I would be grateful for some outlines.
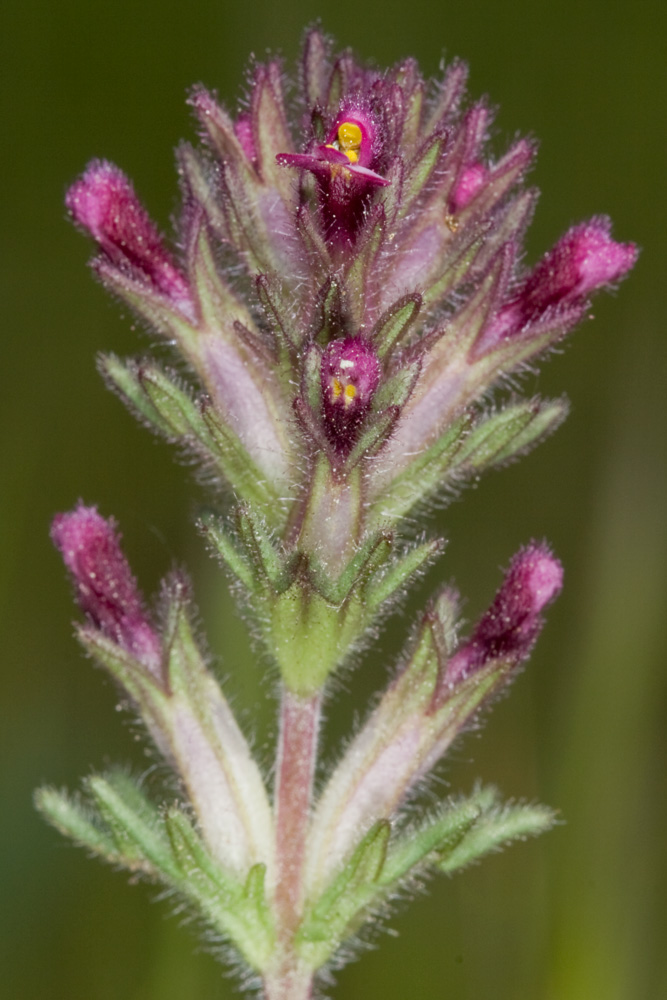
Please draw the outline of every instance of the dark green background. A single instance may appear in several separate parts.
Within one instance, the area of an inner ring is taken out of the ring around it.
[[[172,147],[195,133],[183,100],[186,86],[202,80],[234,107],[250,51],[280,50],[293,59],[304,24],[319,15],[338,40],[383,65],[413,54],[432,75],[443,53],[470,61],[472,94],[488,93],[499,105],[498,150],[518,131],[537,134],[542,144],[534,179],[544,191],[527,249],[533,261],[573,222],[602,211],[614,217],[616,236],[644,247],[638,266],[617,296],[598,299],[594,316],[540,374],[526,379],[527,391],[571,395],[573,414],[556,436],[519,465],[492,475],[431,522],[451,538],[446,556],[424,587],[455,577],[468,598],[471,619],[487,603],[512,552],[530,537],[548,537],[566,565],[566,586],[527,672],[483,729],[459,744],[444,775],[454,789],[469,789],[477,774],[516,797],[540,798],[561,810],[565,824],[538,842],[519,846],[405,906],[390,924],[399,932],[340,974],[336,997],[484,1000],[650,1000],[667,995],[665,734],[667,534],[665,276],[665,5],[578,0],[540,5],[534,2],[400,3],[216,2],[59,2],[4,0],[2,7],[2,317],[0,618],[3,649],[1,764],[2,786],[0,940],[3,995],[24,1000],[211,1000],[232,995],[232,984],[150,888],[137,886],[64,843],[31,809],[31,788],[44,781],[73,786],[88,770],[116,760],[151,766],[132,729],[118,712],[113,687],[81,657],[71,638],[72,604],[62,568],[48,541],[49,518],[81,497],[118,517],[135,570],[148,591],[175,560],[191,566],[205,621],[239,707],[257,716],[259,750],[270,758],[272,677],[261,684],[237,617],[190,524],[198,492],[184,469],[105,392],[93,366],[97,350],[135,353],[149,346],[85,272],[89,246],[65,221],[62,200],[67,186],[93,155],[109,157],[126,169],[163,225],[177,203]],[[399,621],[329,709],[329,742],[382,680],[406,624]]]

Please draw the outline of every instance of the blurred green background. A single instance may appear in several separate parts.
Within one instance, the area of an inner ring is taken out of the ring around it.
[[[542,840],[517,847],[452,881],[442,880],[390,921],[396,933],[342,972],[333,996],[473,1000],[647,1000],[667,996],[665,799],[667,594],[665,427],[667,410],[665,234],[665,37],[667,9],[663,4],[576,0],[540,5],[527,0],[399,3],[210,0],[129,2],[3,0],[1,18],[3,131],[1,347],[0,619],[4,646],[0,770],[2,785],[0,939],[4,995],[25,1000],[219,1000],[233,995],[234,985],[152,890],[89,860],[42,823],[31,807],[32,787],[43,782],[73,786],[89,770],[117,760],[151,767],[134,730],[117,711],[113,686],[82,658],[71,637],[71,593],[47,536],[50,517],[82,498],[119,518],[134,568],[148,591],[175,560],[192,568],[203,616],[238,707],[257,729],[259,751],[270,758],[273,679],[261,679],[248,650],[243,628],[190,523],[199,492],[184,469],[105,392],[93,365],[97,350],[137,353],[151,345],[91,279],[84,265],[91,247],[64,221],[64,189],[93,155],[114,159],[131,175],[151,211],[166,227],[178,195],[171,148],[195,132],[183,100],[186,86],[202,80],[234,107],[249,53],[280,50],[292,61],[305,24],[319,15],[335,38],[382,65],[413,54],[432,75],[443,55],[464,57],[471,65],[471,92],[498,102],[497,150],[519,131],[537,134],[542,146],[533,179],[544,191],[527,247],[532,262],[574,221],[605,211],[614,218],[616,236],[643,246],[640,262],[617,296],[597,299],[594,317],[542,371],[524,382],[528,392],[569,393],[574,412],[558,434],[519,465],[490,476],[430,523],[451,538],[446,556],[422,587],[421,601],[438,580],[457,578],[471,619],[487,604],[514,549],[532,537],[548,537],[566,565],[566,585],[528,671],[477,734],[458,744],[441,788],[469,789],[477,775],[517,797],[538,798],[560,809],[565,823]],[[381,684],[409,617],[397,622],[329,706],[327,740],[330,751],[369,693]]]

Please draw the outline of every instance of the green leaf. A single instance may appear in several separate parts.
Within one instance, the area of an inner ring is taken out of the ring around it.
[[[402,142],[404,148],[408,149],[416,146],[420,130],[422,110],[424,102],[424,87],[422,83],[416,83],[412,82],[412,86],[407,88],[406,91],[410,91],[403,125]]]
[[[218,200],[216,189],[216,183],[211,176],[213,170],[204,160],[198,151],[194,150],[189,143],[181,142],[176,152],[179,171],[191,193],[193,202],[204,207],[207,219],[217,237],[222,240],[229,241],[230,237],[227,220]]]
[[[326,961],[339,945],[356,927],[356,918],[381,890],[380,880],[384,866],[391,829],[389,821],[381,820],[370,829],[340,872],[315,903],[307,911],[296,938],[296,945],[299,952],[314,968],[318,968]]]
[[[533,401],[526,401],[512,405],[487,416],[474,426],[463,442],[456,461],[456,467],[464,467],[474,472],[478,472],[494,463],[497,457],[526,426],[534,415],[535,407]]]
[[[334,277],[328,277],[318,295],[318,304],[316,308],[315,338],[320,344],[325,345],[345,332],[345,323],[343,317],[343,307],[340,284]]]
[[[233,162],[238,169],[244,168],[250,175],[251,167],[235,132],[233,120],[219,103],[207,92],[202,88],[195,88],[190,102],[195,109],[202,124],[208,133],[209,143],[223,162]],[[210,199],[201,199],[200,203],[205,204]]]
[[[255,73],[255,81],[251,94],[251,119],[253,127],[253,136],[257,157],[257,167],[264,183],[271,191],[276,190],[288,207],[293,207],[297,196],[297,191],[292,172],[279,165],[276,160],[276,154],[288,152],[293,148],[293,141],[287,123],[282,97],[282,84],[279,66],[275,61],[265,66],[258,66]]]
[[[421,369],[421,360],[419,359],[402,367],[381,384],[373,397],[372,404],[373,411],[381,411],[388,406],[402,407],[407,400],[419,376]]]
[[[567,402],[563,399],[544,402],[537,398],[514,403],[497,412],[491,414],[477,424],[466,438],[456,458],[456,466],[477,473],[488,467],[504,462],[537,443],[555,429],[567,415]]]
[[[239,900],[243,891],[243,885],[230,872],[226,871],[215,861],[189,819],[180,807],[171,807],[165,816],[165,825],[173,856],[181,871],[187,888],[188,882],[193,885],[197,894],[208,892],[214,895],[221,904],[228,906]]]
[[[203,327],[211,331],[221,331],[226,340],[234,339],[231,332],[237,322],[241,324],[251,342],[251,351],[267,362],[267,346],[256,330],[252,316],[246,305],[225,282],[218,267],[208,225],[202,220],[193,240],[189,256],[191,267],[191,283],[197,297]]]
[[[332,269],[332,265],[328,246],[316,223],[312,212],[308,210],[307,206],[303,205],[296,211],[296,225],[305,250],[309,258],[309,268],[315,278],[322,282],[326,279]]]
[[[441,158],[447,139],[445,135],[437,134],[426,141],[411,164],[404,183],[403,202],[400,214],[404,218],[414,207],[413,203],[419,196],[428,182]]]
[[[209,543],[212,550],[217,553],[225,565],[230,569],[233,574],[249,591],[254,592],[257,588],[257,583],[254,566],[227,531],[223,519],[219,516],[210,512],[202,515],[198,524],[204,536]]]
[[[179,438],[191,437],[205,445],[211,446],[211,441],[199,409],[189,394],[168,375],[156,365],[150,362],[138,367],[137,376],[147,398],[166,425],[172,437]]]
[[[441,871],[450,874],[466,866],[487,854],[498,850],[515,840],[538,835],[550,829],[556,821],[555,813],[547,807],[539,805],[506,803],[493,805],[484,812],[457,846],[438,862],[438,867]]]
[[[164,717],[166,695],[161,679],[150,673],[144,665],[134,658],[125,650],[92,626],[80,624],[77,628],[77,636],[84,649],[94,660],[106,669],[113,678],[129,696],[139,711],[150,731],[160,730]]]
[[[249,871],[245,885],[223,870],[212,857],[190,821],[180,809],[174,808],[167,813],[166,825],[173,853],[177,859],[184,876],[181,890],[194,902],[210,924],[219,932],[233,941],[252,968],[259,970],[266,968],[271,956],[275,936],[271,914],[264,892],[265,865],[255,864]]]
[[[495,456],[494,465],[524,453],[538,444],[557,429],[567,416],[569,409],[569,402],[562,396],[560,399],[540,401],[536,400],[532,418],[500,452]]]
[[[383,358],[395,347],[410,329],[421,309],[422,299],[418,292],[402,297],[389,308],[378,321],[371,334],[370,338],[377,351],[378,357]]]
[[[247,164],[224,161],[219,177],[222,190],[222,200],[218,192],[211,192],[209,197],[221,200],[225,215],[225,226],[229,242],[244,256],[248,270],[253,273],[280,272],[280,263],[259,210],[258,199],[260,184],[256,175]]]
[[[243,542],[246,552],[257,570],[264,576],[275,592],[280,593],[287,589],[293,581],[292,565],[277,548],[270,531],[262,515],[247,505],[240,505],[236,510],[236,518],[239,535]]]
[[[321,399],[322,394],[321,383],[321,372],[322,350],[315,344],[311,344],[306,351],[303,362],[302,379],[302,390],[304,398],[314,415],[319,417],[322,408]]]
[[[146,393],[139,377],[141,365],[133,360],[124,361],[113,355],[100,355],[98,362],[98,367],[108,386],[118,394],[130,411],[164,435],[169,437],[173,436],[173,430],[168,422],[162,416]]]
[[[378,204],[369,215],[364,227],[360,233],[355,248],[355,253],[351,255],[351,263],[345,276],[346,300],[354,324],[359,326],[363,323],[366,304],[366,287],[385,234],[386,226],[384,209]]]
[[[488,238],[487,229],[483,226],[479,226],[470,231],[464,230],[462,236],[452,241],[451,248],[444,259],[444,267],[433,279],[423,291],[424,301],[429,305],[437,303],[453,292],[468,276],[479,255],[485,247]]]
[[[94,798],[100,812],[111,831],[121,856],[130,861],[130,867],[148,862],[149,868],[160,873],[169,881],[178,882],[181,874],[170,847],[163,824],[154,808],[150,805],[137,787],[125,776],[116,773],[109,776],[94,775],[87,780],[87,785]]]
[[[175,341],[182,353],[189,359],[196,359],[198,355],[198,332],[195,326],[167,299],[146,283],[134,278],[102,259],[94,260],[94,269],[104,285],[133,309],[159,333],[170,341]]]
[[[310,106],[318,105],[324,107],[326,99],[326,88],[328,80],[329,51],[330,47],[320,30],[313,28],[307,32],[304,44],[303,63],[303,82],[306,95],[306,103]]]
[[[294,322],[293,307],[274,275],[260,274],[256,280],[258,296],[268,322],[279,344],[288,344],[296,348],[300,346],[299,325]]]
[[[277,521],[281,520],[283,515],[282,505],[278,502],[273,489],[248,453],[238,437],[221,419],[215,408],[204,400],[201,405],[201,415],[214,450],[218,465],[224,477],[238,496],[252,503],[265,506],[269,514],[273,515]]]
[[[333,577],[319,561],[316,556],[311,556],[309,563],[309,574],[313,584],[326,600],[338,605],[342,604],[362,578],[367,578],[385,564],[391,553],[394,537],[384,531],[366,536],[352,558],[337,577]]]
[[[327,96],[327,107],[332,114],[337,111],[341,100],[343,96],[347,91],[349,85],[348,60],[344,54],[336,62],[330,77],[329,89]]]
[[[481,813],[481,806],[473,799],[451,803],[437,816],[417,829],[404,833],[390,847],[381,878],[382,885],[388,887],[394,884],[436,852],[440,858],[447,856],[458,846],[474,825]]]
[[[120,860],[117,843],[110,831],[104,828],[99,816],[92,808],[78,797],[71,796],[66,791],[59,791],[51,787],[42,787],[35,792],[35,806],[53,826],[62,834],[71,838],[80,845],[91,850],[96,854],[114,863]]]
[[[192,626],[192,613],[190,588],[186,579],[178,573],[173,573],[166,588],[164,620],[164,645],[168,652],[168,663],[167,668],[170,696],[182,695],[194,713],[203,721],[207,718],[210,710],[207,698],[209,685],[211,680]]]
[[[198,401],[193,399],[190,390],[182,385],[179,378],[165,371],[151,361],[125,363],[114,357],[104,357],[100,362],[101,369],[107,380],[133,410],[167,438],[192,450],[208,464],[213,466],[238,495],[247,500],[265,504],[277,516],[280,512],[280,505],[276,504],[273,491],[236,434],[224,422],[205,397]]]
[[[161,418],[170,429],[171,437],[196,447],[199,453],[218,469],[226,481],[239,496],[251,502],[263,503],[277,515],[279,511],[273,491],[238,437],[223,420],[215,409],[205,397],[197,402],[168,375],[155,364],[147,363],[139,367],[138,376],[147,397]]]
[[[266,864],[258,863],[250,867],[243,892],[243,898],[245,905],[246,920],[250,923],[258,925],[259,935],[259,940],[265,940],[265,951],[269,952],[275,936],[275,931],[273,914],[266,895]]]
[[[364,459],[372,456],[381,448],[395,424],[400,412],[398,406],[388,406],[385,410],[379,413],[369,415],[368,419],[357,440],[345,460],[345,466],[348,473]]]
[[[388,483],[374,502],[369,521],[372,526],[391,525],[441,486],[454,462],[464,433],[471,419],[467,413],[457,420],[425,451],[415,456],[405,470]]]
[[[374,613],[388,600],[394,596],[419,574],[424,571],[425,567],[444,549],[444,543],[439,539],[434,539],[412,547],[385,565],[369,582],[365,591],[365,603],[370,612]]]

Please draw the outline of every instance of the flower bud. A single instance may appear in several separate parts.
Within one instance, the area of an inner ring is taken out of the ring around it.
[[[538,322],[548,310],[553,312],[584,305],[590,294],[606,285],[620,280],[633,266],[637,257],[637,248],[633,243],[623,244],[615,242],[610,235],[611,224],[609,218],[597,217],[571,228],[541,260],[532,271],[517,294],[504,305],[483,337],[484,347],[503,338],[511,337],[528,324]]]
[[[116,266],[122,268],[128,265],[142,273],[158,291],[189,316],[193,310],[188,283],[165,246],[162,236],[135,194],[132,184],[120,169],[107,161],[93,160],[79,180],[71,186],[66,196],[66,204],[75,222],[93,237],[106,257]]]
[[[251,163],[255,163],[257,156],[253,134],[251,115],[247,114],[241,114],[234,124],[234,132],[246,156]]]
[[[146,617],[141,594],[120,546],[120,538],[113,519],[104,519],[94,507],[86,507],[80,503],[76,510],[55,516],[51,529],[51,538],[63,557],[65,564],[73,579],[79,606],[97,629],[146,666],[153,674],[159,674],[161,662],[161,641]]]
[[[541,612],[558,594],[562,587],[563,572],[561,564],[552,554],[546,544],[531,543],[515,555],[492,605],[478,622],[470,639],[449,661],[445,677],[445,685],[449,687],[480,669],[492,659],[513,661],[518,664],[527,657],[543,625]]]
[[[370,343],[359,337],[349,337],[331,342],[323,354],[320,373],[325,430],[330,442],[341,452],[346,453],[354,443],[361,425],[370,408],[372,399],[381,377],[381,365]]]
[[[637,252],[635,244],[620,244],[610,238],[611,225],[609,219],[595,218],[570,229],[534,269],[524,287],[521,297],[525,314],[542,313],[550,306],[574,302],[587,296],[602,286],[619,280],[630,270],[636,260]]]
[[[457,181],[450,199],[450,211],[455,214],[465,207],[486,184],[489,176],[489,171],[482,163],[476,162],[465,167]]]

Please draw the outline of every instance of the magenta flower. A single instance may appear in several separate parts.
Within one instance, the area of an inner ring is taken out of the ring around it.
[[[120,545],[120,538],[113,519],[104,519],[94,507],[85,507],[82,503],[70,513],[56,515],[51,526],[51,538],[61,554],[74,583],[77,601],[93,626],[143,664],[155,675],[159,675],[162,658],[162,644],[146,613],[142,597]]]
[[[464,168],[456,183],[450,198],[450,210],[455,217],[485,186],[488,180],[488,169],[481,163],[472,163]]]
[[[505,576],[503,583],[490,607],[477,624],[471,637],[450,660],[444,679],[445,686],[451,687],[481,668],[491,660],[506,660],[516,665],[527,658],[543,625],[542,611],[559,593],[562,587],[563,568],[545,544],[531,543],[515,555]]]
[[[571,228],[543,258],[523,282],[516,294],[503,304],[477,345],[478,350],[489,349],[504,339],[523,333],[528,334],[546,321],[570,327],[580,318],[592,293],[623,278],[636,262],[637,250],[636,245],[616,243],[611,237],[611,221],[604,217],[599,217]]]
[[[352,102],[342,105],[330,127],[324,143],[315,144],[308,154],[280,153],[275,157],[279,164],[312,172],[318,180],[320,207],[325,231],[330,242],[348,245],[353,242],[362,220],[364,210],[375,186],[387,186],[390,182],[373,169],[382,159],[383,148],[380,136],[380,123],[362,103]]]
[[[71,186],[66,197],[66,204],[75,222],[91,235],[108,261],[116,267],[145,277],[157,291],[190,317],[193,311],[192,299],[187,281],[168,250],[161,235],[136,196],[132,184],[121,170],[107,161],[96,160],[91,162],[82,177]]]
[[[333,341],[329,344],[322,358],[320,376],[321,380],[323,409],[326,433],[333,445],[343,451],[349,450],[370,408],[373,396],[380,381],[382,372],[380,363],[371,345],[361,338],[346,338]]]

